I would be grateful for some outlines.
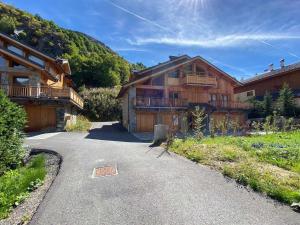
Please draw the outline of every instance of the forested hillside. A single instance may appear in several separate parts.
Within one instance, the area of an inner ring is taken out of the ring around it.
[[[121,57],[104,44],[82,33],[61,28],[51,21],[46,20],[37,15],[33,15],[0,2],[0,32],[7,34],[30,46],[35,48],[53,57],[61,57],[69,59],[71,66],[73,79],[77,86],[98,87],[111,87],[122,84],[127,81],[131,69],[137,67],[131,65]]]

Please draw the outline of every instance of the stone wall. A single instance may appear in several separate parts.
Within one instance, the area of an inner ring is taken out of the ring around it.
[[[57,123],[56,121],[57,126],[56,127],[58,131],[63,131],[67,125],[70,125],[76,123],[77,119],[77,111],[76,107],[69,105],[65,105],[67,106],[64,106],[56,108],[56,117]]]
[[[135,132],[136,130],[136,114],[134,106],[134,98],[136,98],[136,87],[130,87],[128,93],[129,97],[128,98],[128,104],[129,124],[129,131],[131,132]]]

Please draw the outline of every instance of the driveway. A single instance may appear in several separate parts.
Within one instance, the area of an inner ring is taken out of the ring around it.
[[[211,225],[218,224],[222,225],[247,224],[263,225],[268,224],[277,225],[300,224],[300,214],[292,211],[289,207],[281,205],[256,193],[249,191],[242,187],[237,186],[235,182],[225,178],[219,173],[175,155],[170,155],[160,148],[150,148],[148,143],[139,142],[136,138],[119,128],[117,124],[109,123],[95,123],[92,130],[88,133],[60,133],[45,139],[39,138],[30,138],[27,143],[34,147],[55,150],[63,156],[63,162],[61,170],[35,215],[31,224],[50,225],[96,225],[100,224],[107,225],[141,225],[170,224],[187,225],[191,224],[200,225]],[[108,165],[117,165],[118,175],[114,176],[93,178],[92,174],[94,168]]]

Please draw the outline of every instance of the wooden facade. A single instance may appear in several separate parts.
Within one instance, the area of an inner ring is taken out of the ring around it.
[[[26,130],[30,131],[34,131],[46,129],[63,129],[66,123],[75,121],[76,117],[71,115],[76,114],[76,111],[83,108],[83,101],[73,88],[73,84],[70,78],[71,72],[68,61],[63,59],[54,59],[13,39],[12,38],[0,33],[0,87],[13,101],[23,105],[27,114],[27,126]],[[67,121],[73,119],[74,121]]]
[[[262,99],[264,95],[268,92],[275,98],[278,96],[280,90],[285,83],[292,89],[295,94],[296,102],[300,107],[300,63],[284,66],[283,64],[280,69],[272,70],[244,81],[242,85],[235,88],[234,93],[235,91],[235,98],[237,101],[241,101],[245,102],[250,98],[256,97],[254,98]]]
[[[248,104],[234,100],[234,87],[238,86],[239,82],[207,61],[200,57],[191,58],[186,55],[181,57],[173,57],[167,62],[146,70],[133,74],[129,83],[123,86],[119,95],[123,102],[123,125],[129,130],[133,132],[152,132],[155,124],[166,124],[176,129],[180,130],[184,116],[190,116],[196,105],[205,109],[207,113],[211,116],[223,115],[227,117],[238,118],[242,123],[245,119],[245,112],[248,108]]]

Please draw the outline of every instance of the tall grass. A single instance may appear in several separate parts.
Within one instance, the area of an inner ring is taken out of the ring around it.
[[[277,200],[285,203],[300,202],[300,131],[277,133],[259,136],[237,137],[227,137],[205,138],[200,141],[193,138],[189,138],[185,140],[176,139],[170,148],[171,151],[184,156],[194,161],[210,166],[219,170],[225,175],[235,179],[237,182],[250,187],[254,190],[265,194]]]
[[[85,117],[81,115],[77,116],[77,118],[76,123],[68,125],[65,129],[69,132],[81,132],[88,131],[91,127],[91,122]]]
[[[16,206],[20,204],[29,194],[32,191],[42,184],[46,174],[45,159],[43,155],[38,155],[31,160],[27,166],[19,168],[15,170],[11,170],[7,172],[2,176],[0,178],[0,219],[6,218],[11,210]]]

